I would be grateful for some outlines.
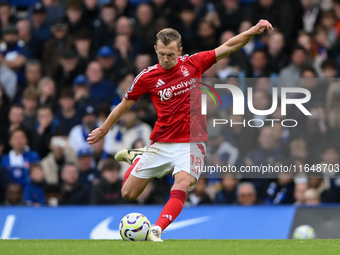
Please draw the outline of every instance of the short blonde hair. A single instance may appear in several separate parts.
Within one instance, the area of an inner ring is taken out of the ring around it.
[[[155,45],[157,46],[158,39],[159,40],[166,46],[170,44],[171,42],[175,41],[177,44],[178,48],[180,48],[182,47],[181,40],[181,36],[177,30],[170,28],[166,28],[164,29],[163,29],[157,33],[156,38]]]
[[[55,88],[55,85],[56,87],[55,82],[51,77],[45,77],[41,79],[38,83],[38,93],[41,94],[42,90],[42,89],[45,85],[49,83],[53,83]]]

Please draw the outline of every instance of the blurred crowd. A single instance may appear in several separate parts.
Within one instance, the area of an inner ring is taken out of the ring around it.
[[[120,192],[122,176],[129,165],[114,160],[115,153],[124,148],[139,148],[150,144],[149,136],[157,117],[149,96],[143,96],[137,103],[110,131],[103,141],[89,147],[86,140],[89,132],[101,125],[110,112],[122,99],[138,73],[157,62],[153,47],[156,33],[165,27],[173,27],[181,33],[184,54],[213,49],[239,33],[249,29],[261,19],[268,19],[275,29],[252,39],[244,48],[219,62],[206,71],[204,78],[212,78],[237,86],[245,92],[247,87],[253,87],[253,104],[255,109],[265,110],[270,108],[272,101],[272,86],[288,86],[307,88],[313,97],[305,106],[313,115],[305,116],[297,109],[289,108],[286,116],[282,115],[280,104],[270,118],[282,120],[286,118],[298,120],[298,126],[293,128],[284,127],[278,123],[257,128],[239,125],[220,127],[209,131],[206,166],[223,165],[243,166],[278,165],[315,166],[326,163],[333,171],[309,171],[309,175],[296,176],[291,172],[260,178],[250,178],[233,173],[204,174],[187,198],[187,205],[214,204],[301,204],[340,203],[340,153],[340,83],[338,79],[340,72],[340,0],[152,0],[148,1],[104,0],[60,1],[56,0],[0,2],[0,205],[27,205],[124,204],[128,203],[161,204],[167,201],[173,180],[170,174],[149,184],[137,201],[129,202],[122,199]],[[208,107],[208,122],[214,118],[226,118],[235,122],[264,118],[247,111],[245,116],[232,115],[232,97],[226,93],[223,98],[223,109]]]

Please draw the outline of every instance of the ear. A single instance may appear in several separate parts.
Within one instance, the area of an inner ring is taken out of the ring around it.
[[[180,56],[182,53],[183,47],[180,47],[178,52]]]
[[[157,47],[158,46],[154,45],[155,52],[157,53]]]

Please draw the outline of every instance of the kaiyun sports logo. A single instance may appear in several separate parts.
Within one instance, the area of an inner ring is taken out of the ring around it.
[[[284,87],[280,88],[281,100],[281,116],[287,116],[287,105],[295,105],[305,116],[312,115],[303,104],[307,103],[311,99],[311,95],[310,91],[304,88],[296,87]],[[298,121],[294,119],[259,119],[244,119],[241,121],[235,122],[231,119],[213,119],[213,128],[217,125],[228,125],[231,127],[234,125],[239,125],[259,128],[265,125],[265,123],[269,123],[273,127],[275,122],[279,123],[284,127],[294,127],[298,125]],[[196,82],[210,89],[217,97],[222,106],[222,101],[216,89],[227,89],[231,93],[233,101],[232,105],[233,107],[233,115],[245,115],[245,97],[242,90],[237,86],[229,84],[215,84],[214,87],[202,82]],[[276,87],[272,88],[272,104],[269,109],[263,110],[255,109],[253,102],[253,88],[249,87],[247,89],[247,103],[249,111],[256,116],[267,116],[275,112],[278,106],[278,88]],[[217,103],[213,95],[209,90],[195,86],[200,89],[206,92],[208,94],[202,94],[201,115],[207,115],[207,95],[209,95],[213,100],[217,107]],[[287,95],[292,93],[296,95],[303,95],[303,97],[297,98],[287,98]]]

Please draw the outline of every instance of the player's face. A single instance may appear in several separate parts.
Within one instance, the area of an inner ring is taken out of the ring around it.
[[[165,45],[160,41],[158,41],[156,46],[155,44],[155,50],[157,54],[160,65],[165,69],[170,69],[176,65],[178,60],[178,55],[179,57],[182,51],[182,47],[178,49],[177,43],[174,41],[167,45]]]

